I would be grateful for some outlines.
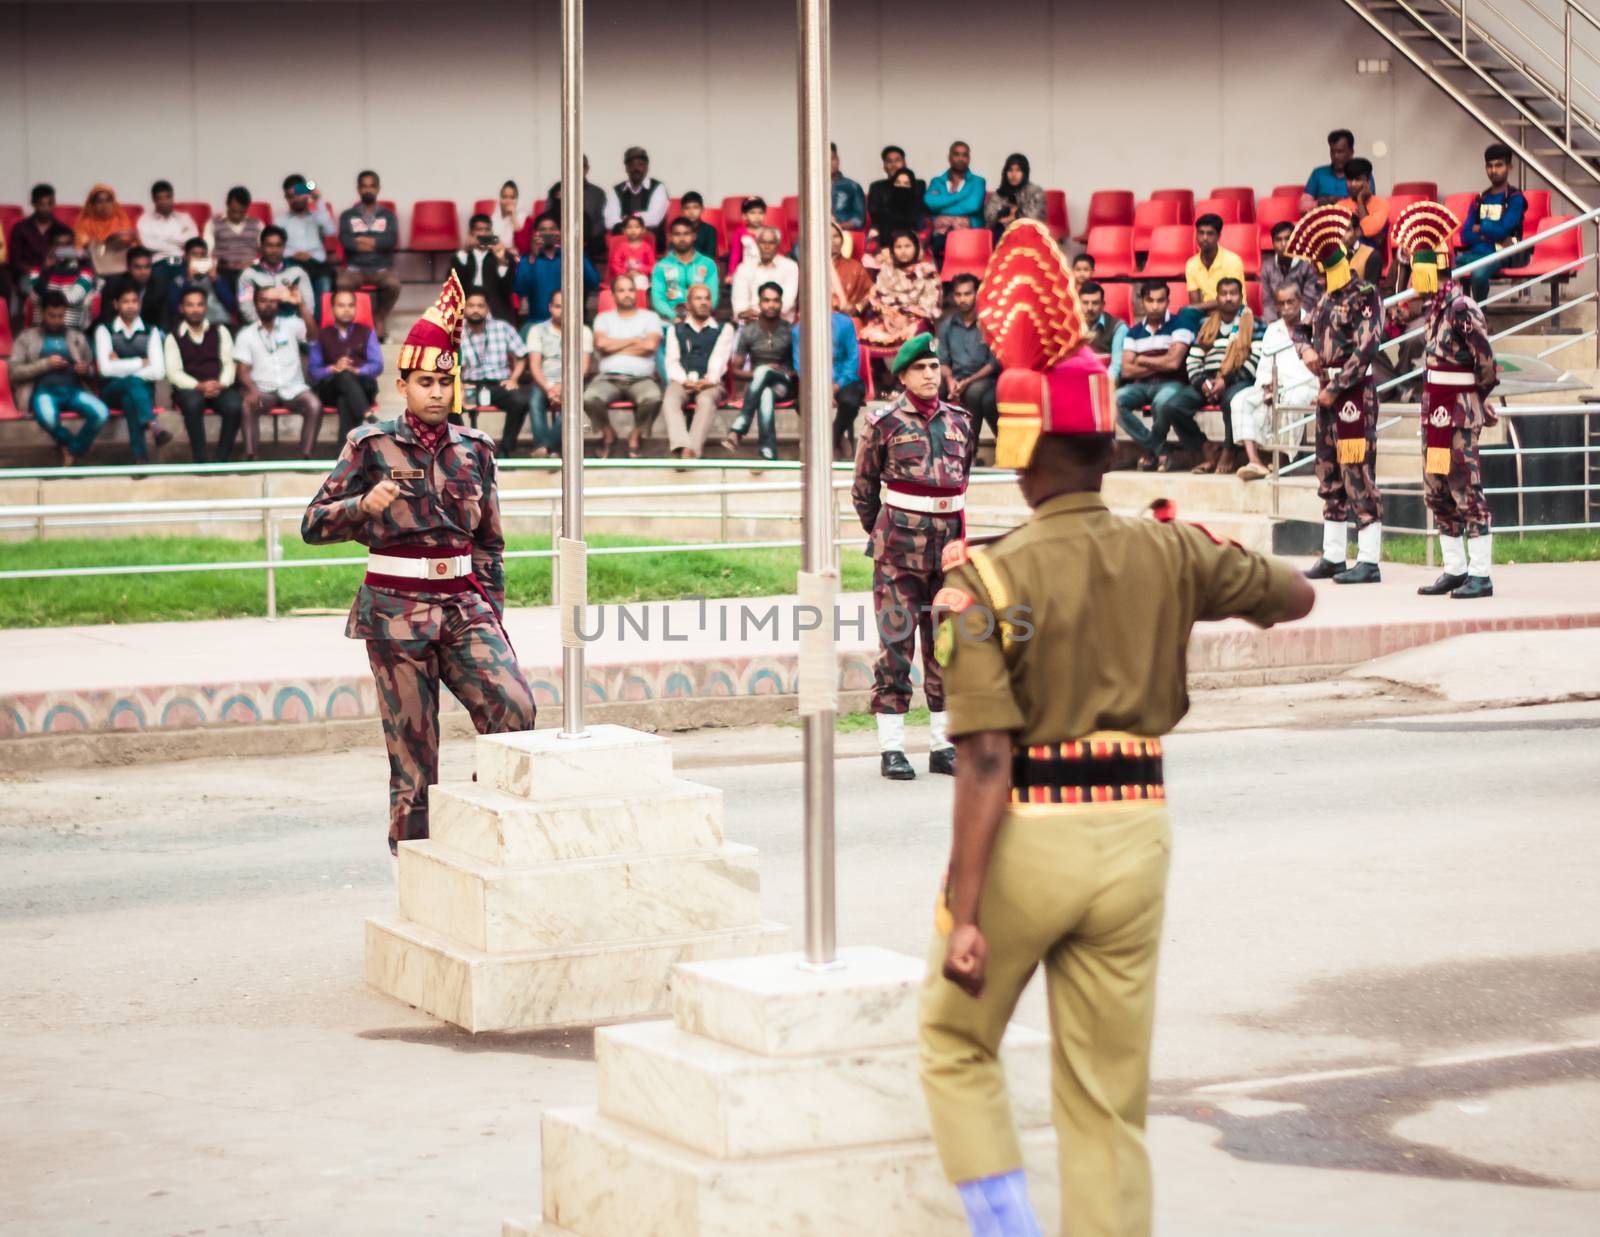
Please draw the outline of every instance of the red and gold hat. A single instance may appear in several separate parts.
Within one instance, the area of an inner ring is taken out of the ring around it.
[[[398,352],[398,368],[402,370],[420,369],[440,373],[455,373],[458,364],[465,296],[457,274],[452,270],[437,299],[410,328]]]
[[[1447,207],[1432,201],[1419,201],[1404,208],[1396,214],[1391,226],[1394,245],[1411,267],[1411,287],[1421,295],[1430,295],[1438,291],[1438,273],[1442,258],[1447,264],[1449,256],[1448,240],[1461,223]]]
[[[1082,346],[1067,359],[1045,371],[1004,369],[996,386],[998,417],[995,463],[997,467],[1023,469],[1031,463],[1040,435],[1093,435],[1114,433],[1116,408],[1112,383],[1104,359]]]
[[[1079,346],[1087,331],[1068,262],[1046,228],[1035,220],[1021,220],[1009,227],[990,257],[978,295],[978,318],[984,337],[1003,368],[1043,370],[1061,362]]]
[[[1328,291],[1334,292],[1350,281],[1350,271],[1346,246],[1354,215],[1348,208],[1333,204],[1327,204],[1314,209],[1301,218],[1291,234],[1286,250],[1287,254],[1314,262],[1325,275]]]

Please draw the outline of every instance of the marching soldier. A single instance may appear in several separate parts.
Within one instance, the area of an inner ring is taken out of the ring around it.
[[[1411,265],[1411,286],[1428,300],[1424,325],[1425,372],[1422,405],[1425,501],[1437,524],[1444,570],[1435,582],[1418,589],[1419,594],[1471,599],[1493,596],[1491,511],[1483,491],[1479,439],[1483,427],[1497,422],[1487,398],[1498,383],[1497,367],[1483,311],[1459,281],[1449,279],[1440,287],[1437,256],[1448,254],[1448,238],[1459,224],[1451,212],[1434,202],[1418,202],[1401,212],[1395,224],[1396,243]]]
[[[954,774],[956,753],[947,735],[941,679],[932,655],[932,603],[942,583],[941,559],[947,545],[962,539],[966,485],[977,447],[977,432],[967,411],[938,397],[941,369],[935,338],[927,333],[915,336],[898,351],[891,368],[904,387],[901,395],[867,420],[858,443],[852,501],[871,542],[866,551],[874,560],[873,597],[881,648],[875,667],[871,709],[877,718],[882,777],[910,781],[916,774],[905,754],[904,719],[912,694],[911,668],[917,639],[921,634],[925,693],[930,713],[930,773]]]
[[[1063,1223],[1074,1237],[1143,1237],[1151,1227],[1150,1169],[1143,1139],[1155,980],[1171,834],[1162,776],[1161,739],[1187,711],[1184,649],[1194,622],[1238,616],[1262,626],[1303,617],[1315,600],[1310,584],[1286,564],[1218,539],[1196,525],[1112,516],[1098,492],[1113,457],[1116,405],[1103,362],[1084,347],[1075,294],[1065,292],[1037,313],[985,318],[991,346],[1001,360],[997,465],[1019,469],[1019,486],[1034,514],[1027,523],[986,548],[957,548],[941,596],[937,651],[958,750],[952,852],[919,1009],[922,1082],[943,1167],[963,1199],[974,1234],[1037,1235],[998,1050],[1013,1008],[1036,968],[1045,969],[1053,1039],[1051,1100],[1058,1137]],[[994,254],[983,296],[1027,300],[1042,296],[1007,280],[1010,242],[1037,244],[1014,228]],[[1045,370],[1026,368],[1030,348],[1016,339],[1042,321],[1072,352]]]
[[[1323,384],[1317,400],[1315,446],[1317,487],[1324,509],[1324,546],[1321,558],[1304,573],[1311,579],[1331,578],[1338,584],[1379,583],[1383,504],[1375,478],[1379,402],[1371,369],[1380,344],[1383,323],[1381,297],[1374,284],[1352,275],[1348,259],[1352,220],[1349,210],[1332,205],[1317,208],[1300,220],[1290,238],[1288,252],[1315,262],[1325,275],[1327,292],[1315,309],[1312,329],[1315,357],[1306,359]],[[1348,523],[1357,524],[1358,556],[1355,566],[1347,568]]]
[[[453,273],[435,303],[411,329],[400,349],[398,388],[407,405],[401,418],[355,428],[302,520],[302,538],[313,545],[352,540],[369,547],[368,571],[351,610],[345,635],[366,640],[390,763],[390,846],[428,836],[427,788],[438,779],[440,681],[464,704],[480,734],[532,729],[536,706],[501,622],[504,603],[503,545],[492,440],[486,434],[448,422],[459,395],[457,367],[464,295]]]

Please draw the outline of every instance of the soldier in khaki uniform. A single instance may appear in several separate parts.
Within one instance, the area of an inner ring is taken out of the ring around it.
[[[936,643],[958,753],[952,855],[921,1000],[922,1080],[944,1169],[960,1191],[976,1234],[1037,1234],[997,1049],[1016,1002],[1037,966],[1046,970],[1054,1042],[1052,1100],[1059,1145],[1064,1231],[1075,1237],[1138,1237],[1151,1231],[1150,1172],[1143,1139],[1157,955],[1172,838],[1162,776],[1161,741],[1188,709],[1184,653],[1195,622],[1238,616],[1264,626],[1301,617],[1312,608],[1313,590],[1289,565],[1217,539],[1198,525],[1112,516],[1099,494],[1112,458],[1116,405],[1103,363],[1085,348],[1043,371],[1011,367],[1011,313],[990,322],[992,347],[1007,367],[1000,380],[997,465],[1016,468],[1032,519],[990,547],[953,549],[939,603],[945,610]],[[1083,335],[1072,295],[1054,312],[1023,316],[1076,347]],[[1004,282],[1007,234],[990,269],[991,282]]]
[[[438,779],[440,681],[464,704],[480,734],[532,729],[536,713],[532,693],[503,629],[504,567],[493,442],[488,435],[448,422],[458,400],[457,363],[464,296],[453,273],[435,305],[412,328],[399,352],[399,389],[408,407],[399,419],[359,427],[350,434],[335,466],[306,511],[301,536],[311,545],[353,540],[369,548],[368,572],[351,609],[346,636],[366,640],[391,765],[389,844],[428,837],[428,787]]]

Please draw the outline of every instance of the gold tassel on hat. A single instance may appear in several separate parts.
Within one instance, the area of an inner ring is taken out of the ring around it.
[[[1433,295],[1439,290],[1438,271],[1436,254],[1432,251],[1418,249],[1412,256],[1411,288],[1420,295]]]
[[[1352,274],[1348,259],[1343,253],[1332,265],[1325,267],[1324,272],[1327,292],[1331,293],[1336,292],[1350,282]]]
[[[452,414],[459,418],[463,411],[463,387],[461,377],[461,366],[458,362],[453,372],[453,391]]]
[[[1042,430],[1042,422],[1037,415],[1007,415],[1003,410],[998,416],[994,462],[996,467],[1019,470],[1027,468],[1031,462]]]

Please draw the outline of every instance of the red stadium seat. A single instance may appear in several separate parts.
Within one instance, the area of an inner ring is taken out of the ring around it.
[[[1257,319],[1261,317],[1263,305],[1263,296],[1261,284],[1253,280],[1247,280],[1245,284],[1245,297],[1246,305]]]
[[[372,307],[372,298],[366,291],[355,291],[357,305],[355,322],[375,330],[375,322]],[[333,323],[332,308],[333,293],[328,292],[321,294],[319,320],[324,324]]]
[[[1298,200],[1275,196],[1262,200],[1257,207],[1257,222],[1260,234],[1259,248],[1264,252],[1272,249],[1271,230],[1280,222],[1296,223],[1299,218]]]
[[[946,234],[944,258],[940,276],[942,282],[949,282],[960,274],[971,274],[981,280],[993,249],[993,234],[986,228],[965,228],[953,230]]]
[[[1238,222],[1251,223],[1256,221],[1257,202],[1253,188],[1237,186],[1213,188],[1210,195],[1211,199],[1233,199],[1240,203],[1240,214]]]
[[[174,208],[188,214],[194,219],[197,228],[203,232],[212,216],[212,209],[209,204],[202,202],[176,202]]]
[[[784,239],[784,251],[792,250],[796,244],[800,222],[800,209],[798,196],[792,195],[783,198],[780,209],[785,221],[780,225],[774,221],[773,226],[780,226],[780,234]],[[771,213],[769,209],[769,223],[771,220]]]
[[[452,252],[458,248],[461,242],[462,233],[455,202],[448,200],[419,200],[413,208],[409,246],[411,250],[425,252]]]
[[[1124,282],[1109,282],[1102,284],[1105,296],[1105,308],[1107,312],[1127,323],[1132,321],[1132,286]]]
[[[1067,198],[1064,190],[1045,190],[1046,206],[1046,226],[1056,240],[1061,241],[1067,236],[1069,229],[1069,218]]]
[[[1151,193],[1151,200],[1176,202],[1178,209],[1177,223],[1192,225],[1194,217],[1194,198],[1193,191],[1188,189],[1159,189]]]
[[[1189,305],[1189,293],[1185,279],[1168,280],[1169,302],[1169,311]]]
[[[6,358],[10,356],[13,348],[13,338],[8,307],[0,306],[0,358]]]
[[[31,209],[11,204],[0,204],[0,232],[9,237],[9,233],[14,224],[22,219],[26,214],[31,213]]]
[[[1243,223],[1241,203],[1237,200],[1230,198],[1207,198],[1195,203],[1193,213],[1195,220],[1207,214],[1219,215],[1225,225]]]
[[[73,228],[82,209],[80,205],[72,204],[58,204],[54,210],[54,216],[62,225]]]
[[[0,421],[18,420],[25,419],[26,413],[15,406],[10,383],[8,361],[0,358]]]
[[[265,226],[272,224],[272,210],[269,204],[260,200],[252,200],[246,212],[248,216],[259,220]]]
[[[1476,196],[1476,192],[1463,192],[1448,195],[1445,199],[1444,204],[1449,211],[1463,224]],[[1459,226],[1449,239],[1449,243],[1453,249],[1461,244],[1461,230]]]
[[[1540,240],[1533,247],[1529,260],[1525,265],[1504,269],[1501,274],[1507,277],[1528,278],[1549,273],[1582,258],[1582,228],[1572,228],[1546,240]],[[1551,215],[1540,221],[1540,233],[1568,222],[1576,216],[1569,215]]]
[[[1238,254],[1242,261],[1246,275],[1252,277],[1259,274],[1261,262],[1261,252],[1258,242],[1259,234],[1258,225],[1253,222],[1223,225],[1220,242],[1222,246]]]
[[[616,307],[614,296],[609,286],[603,286],[599,291],[596,310],[597,314],[613,311]]]
[[[398,217],[399,213],[396,201],[385,199],[378,199],[374,205],[380,209],[386,209],[393,213]],[[351,204],[356,206],[356,203]],[[335,214],[337,218],[337,212]]]
[[[497,213],[498,205],[498,199],[477,199],[473,204],[472,214],[483,214],[488,215],[493,219]]]
[[[1156,227],[1151,235],[1149,253],[1142,273],[1149,278],[1175,278],[1183,275],[1187,261],[1197,252],[1192,226],[1183,224],[1169,224]]]
[[[1134,224],[1135,205],[1134,194],[1126,190],[1107,190],[1092,193],[1085,223],[1085,232],[1076,239],[1084,240],[1089,230],[1101,225],[1130,226]]]
[[[145,209],[142,205],[135,203],[124,203],[123,208],[131,223],[137,228],[144,213]]]
[[[1287,198],[1297,201],[1304,191],[1303,186],[1298,184],[1282,185],[1274,187],[1271,196],[1275,198]]]
[[[1539,222],[1550,215],[1551,193],[1549,189],[1530,189],[1523,192],[1528,204],[1524,220],[1524,235],[1529,234]]]
[[[1438,187],[1436,182],[1426,181],[1396,182],[1391,191],[1392,195],[1415,195],[1422,200],[1438,201]]]
[[[1393,221],[1401,210],[1418,202],[1430,200],[1421,195],[1412,193],[1392,194],[1387,198],[1390,220]]]
[[[1134,229],[1128,226],[1112,225],[1102,225],[1091,229],[1087,239],[1086,252],[1095,259],[1095,279],[1132,275],[1135,270]]]
[[[740,207],[741,203],[748,197],[757,195],[746,194],[723,198],[720,213],[725,229],[730,232],[744,221]]]
[[[1138,203],[1132,221],[1132,242],[1135,253],[1148,252],[1151,234],[1156,227],[1178,224],[1178,204],[1169,200],[1151,200]]]

